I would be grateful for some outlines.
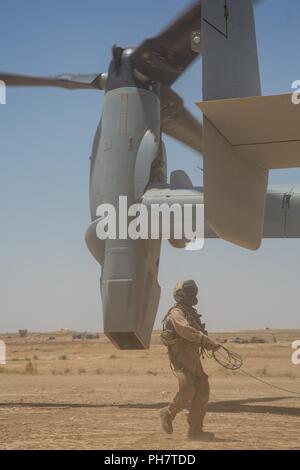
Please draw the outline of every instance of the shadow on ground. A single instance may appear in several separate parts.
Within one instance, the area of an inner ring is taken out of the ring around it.
[[[277,415],[295,416],[300,418],[300,407],[294,407],[265,405],[264,403],[268,403],[278,401],[292,399],[291,397],[280,397],[251,398],[242,400],[232,400],[215,402],[211,402],[208,407],[208,412],[215,413],[254,413],[263,414],[267,413]],[[28,402],[8,402],[6,403],[0,403],[0,408],[22,408],[75,409],[95,409],[108,408],[131,409],[138,409],[157,410],[167,406],[168,403],[164,402],[152,403],[114,403],[100,404],[78,403],[56,403]]]

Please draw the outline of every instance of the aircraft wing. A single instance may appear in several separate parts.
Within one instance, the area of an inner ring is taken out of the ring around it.
[[[268,187],[266,198],[266,207],[263,226],[263,239],[300,239],[300,185],[280,185]],[[193,205],[204,203],[204,194],[203,187],[196,188],[184,183],[183,172],[177,172],[176,178],[184,189],[172,189],[172,187],[160,188],[152,188],[146,191],[143,197],[143,204],[150,210],[152,204],[157,205],[167,204],[169,206],[176,204],[182,207],[186,204]],[[218,235],[212,230],[207,220],[205,220],[204,235],[204,239],[219,239]]]

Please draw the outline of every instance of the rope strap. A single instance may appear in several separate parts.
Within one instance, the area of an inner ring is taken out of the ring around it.
[[[243,364],[243,358],[239,354],[229,350],[222,345],[218,350],[214,352],[209,352],[205,350],[205,353],[208,358],[212,358],[223,367],[230,370],[237,371],[245,376],[249,377],[259,382],[272,388],[292,394],[300,397],[300,393],[295,391],[290,390],[270,383],[250,373],[243,370],[240,370]]]

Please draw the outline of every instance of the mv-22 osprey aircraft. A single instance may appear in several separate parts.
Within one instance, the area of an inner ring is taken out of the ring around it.
[[[291,94],[276,96],[262,97],[260,83],[253,6],[252,0],[202,0],[192,5],[177,19],[156,37],[144,41],[140,46],[133,48],[113,47],[111,64],[107,73],[87,75],[67,75],[45,78],[0,73],[0,79],[11,86],[52,86],[70,89],[97,89],[105,91],[104,109],[92,148],[90,179],[90,202],[92,223],[86,234],[87,246],[101,266],[101,290],[104,320],[104,332],[116,346],[122,349],[142,349],[148,347],[160,297],[160,288],[157,280],[160,256],[161,240],[100,240],[97,236],[97,207],[104,203],[113,204],[117,209],[120,195],[128,196],[128,204],[142,202],[148,206],[155,203],[205,204],[205,238],[220,238],[249,249],[258,249],[263,238],[295,238],[300,236],[300,193],[289,187],[286,191],[267,190],[268,169],[300,167],[300,106],[292,105]],[[188,176],[181,170],[172,173],[167,184],[167,157],[161,133],[168,134],[204,155],[204,188],[194,188]],[[171,87],[180,76],[201,54],[203,59],[203,101],[198,104],[204,114],[203,125],[185,108],[183,101]],[[174,246],[183,247],[186,241],[169,240]]]

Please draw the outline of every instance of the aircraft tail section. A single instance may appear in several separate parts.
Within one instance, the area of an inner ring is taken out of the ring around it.
[[[265,209],[265,198],[268,180],[268,170],[261,167],[257,161],[240,157],[238,150],[234,149],[231,144],[204,112],[203,132],[205,216],[211,227],[221,238],[250,249],[256,249],[260,246],[263,232],[263,225]],[[202,0],[203,84],[203,99],[205,105],[213,101],[249,96],[260,96],[261,92],[254,17],[252,0]]]
[[[261,90],[253,7],[252,0],[202,0],[202,28],[203,62],[203,100],[210,100],[261,95]]]

